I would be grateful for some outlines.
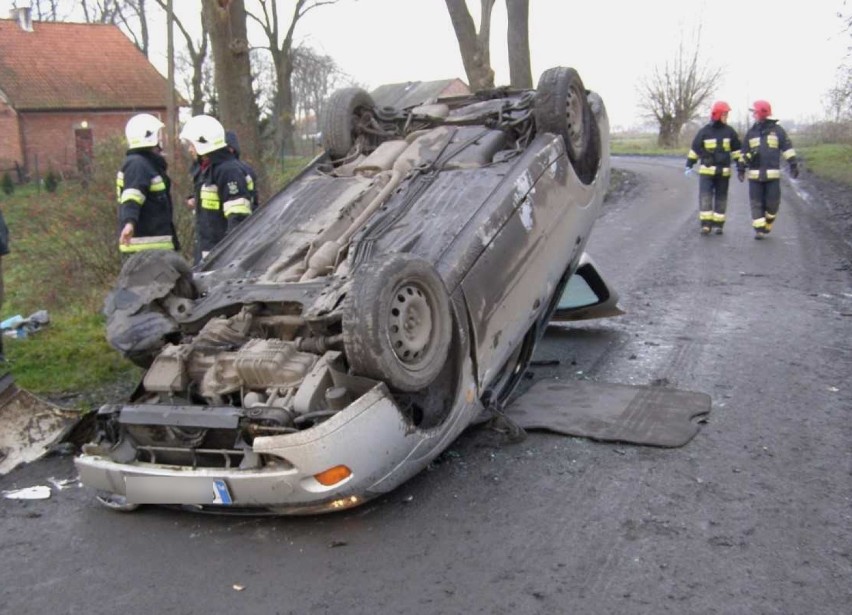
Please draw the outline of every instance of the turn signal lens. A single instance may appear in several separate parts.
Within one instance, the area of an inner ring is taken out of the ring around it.
[[[325,486],[332,486],[348,478],[351,474],[351,470],[346,465],[339,465],[314,475],[314,478],[321,484]]]

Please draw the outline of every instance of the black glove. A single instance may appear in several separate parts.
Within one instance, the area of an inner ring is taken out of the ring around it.
[[[798,178],[799,174],[798,165],[796,164],[791,164],[790,167],[790,174],[793,179],[794,179]]]
[[[737,169],[737,177],[740,182],[743,182],[745,178],[746,173],[745,172],[745,168],[741,167]]]

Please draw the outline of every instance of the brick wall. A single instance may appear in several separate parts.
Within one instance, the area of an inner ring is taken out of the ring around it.
[[[72,176],[77,174],[77,157],[75,137],[75,130],[81,128],[91,128],[95,152],[102,141],[111,137],[119,137],[124,140],[124,129],[127,122],[138,111],[92,112],[78,111],[80,112],[21,112],[19,116],[23,131],[23,146],[26,152],[27,172],[33,177],[37,157],[39,173],[43,178],[49,168],[61,173]],[[165,120],[166,110],[162,109],[151,113]]]
[[[22,162],[22,157],[18,117],[14,110],[10,107],[0,98],[0,174],[5,171],[15,169],[15,161]]]

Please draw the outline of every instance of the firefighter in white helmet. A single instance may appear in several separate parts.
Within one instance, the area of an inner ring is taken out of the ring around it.
[[[252,193],[249,187],[249,179],[245,170],[228,146],[224,128],[218,120],[208,115],[198,115],[187,121],[180,134],[181,140],[186,141],[199,163],[199,193],[196,200],[197,231],[202,259],[231,231],[251,214]]]
[[[170,193],[170,180],[167,174],[167,164],[161,153],[160,132],[165,125],[152,114],[142,113],[134,116],[127,122],[125,130],[128,146],[126,156],[116,180],[116,191],[119,208],[119,251],[125,254],[154,249],[176,250],[180,247],[173,221],[173,209]]]

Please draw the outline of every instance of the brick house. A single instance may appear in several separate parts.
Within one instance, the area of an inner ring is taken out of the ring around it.
[[[29,15],[18,14],[18,20],[0,19],[0,172],[12,169],[31,176],[37,171],[43,176],[49,168],[66,175],[76,175],[89,168],[95,144],[106,138],[124,135],[124,127],[128,119],[138,112],[149,112],[166,121],[168,82],[121,31],[113,25],[47,22],[30,22]]]

